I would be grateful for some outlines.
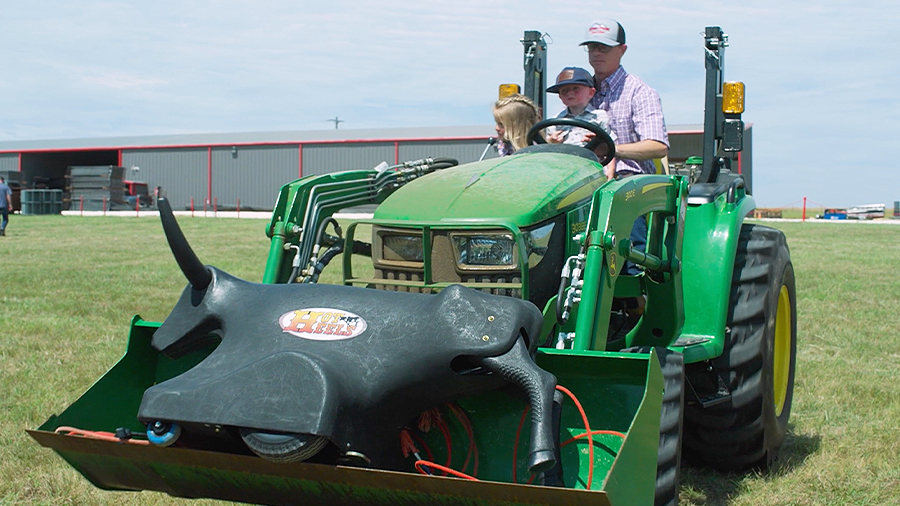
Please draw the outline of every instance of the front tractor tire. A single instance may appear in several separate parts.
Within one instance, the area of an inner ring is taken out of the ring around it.
[[[660,420],[660,430],[658,447],[656,484],[654,506],[678,506],[679,490],[681,475],[681,462],[684,408],[684,388],[685,384],[683,354],[662,347],[656,347],[657,353],[663,375],[664,387]],[[651,347],[643,346],[623,349],[622,352],[651,353]]]
[[[786,240],[782,232],[765,226],[743,224],[738,243],[732,281],[725,346],[722,355],[706,364],[696,364],[705,367],[711,366],[730,392],[730,400],[704,408],[698,404],[686,405],[683,448],[686,461],[723,470],[738,471],[767,468],[775,458],[785,437],[791,408],[796,361],[796,295],[794,273]]]

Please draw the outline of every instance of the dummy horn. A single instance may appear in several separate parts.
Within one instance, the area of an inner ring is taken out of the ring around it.
[[[176,261],[192,287],[197,290],[203,290],[209,285],[212,279],[212,275],[200,261],[185,238],[179,226],[167,198],[158,198],[158,206],[162,225],[168,242]]]

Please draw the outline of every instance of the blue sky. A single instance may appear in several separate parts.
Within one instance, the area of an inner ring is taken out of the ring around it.
[[[702,122],[704,68],[701,33],[706,25],[719,25],[731,38],[726,54],[726,78],[747,83],[745,121],[753,123],[754,196],[762,207],[797,205],[806,196],[810,205],[843,206],[900,201],[900,173],[893,148],[898,136],[900,61],[895,48],[900,6],[892,1],[845,2],[825,0],[813,3],[698,1],[611,1],[607,2],[458,0],[447,2],[261,0],[255,2],[219,1],[84,1],[35,0],[5,6],[0,23],[0,141],[166,134],[330,129],[328,118],[340,117],[342,129],[491,124],[490,108],[500,83],[522,81],[522,35],[525,30],[545,31],[552,41],[548,50],[549,74],[571,65],[588,67],[585,53],[577,46],[592,18],[615,17],[625,26],[629,46],[622,65],[659,90],[669,125]],[[551,97],[549,110],[562,107]]]

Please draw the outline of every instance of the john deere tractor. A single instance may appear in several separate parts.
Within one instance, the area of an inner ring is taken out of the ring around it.
[[[207,497],[266,504],[551,504],[676,505],[681,461],[722,470],[764,469],[776,456],[784,438],[791,407],[796,351],[796,298],[793,268],[784,234],[744,220],[756,206],[740,177],[722,169],[741,147],[742,85],[723,82],[722,57],[727,38],[717,26],[705,31],[707,90],[704,153],[693,176],[658,174],[607,180],[594,148],[611,158],[616,146],[600,129],[589,147],[542,144],[540,130],[561,120],[544,120],[528,135],[535,144],[510,156],[461,165],[446,157],[303,178],[283,186],[267,230],[271,245],[262,283],[249,283],[201,262],[192,251],[164,198],[158,204],[172,252],[189,282],[169,317],[161,324],[133,318],[126,355],[76,402],[30,433],[41,444],[52,448],[97,487],[114,490],[155,490],[182,497]],[[336,212],[363,204],[378,204],[371,219],[338,222]],[[645,246],[637,247],[629,238],[635,220],[642,215],[649,223]],[[341,284],[316,283],[325,268],[340,273]]]

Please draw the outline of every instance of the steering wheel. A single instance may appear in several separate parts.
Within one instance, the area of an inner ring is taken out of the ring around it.
[[[541,136],[539,132],[546,127],[558,125],[573,126],[583,128],[595,134],[595,137],[584,146],[587,149],[596,153],[600,159],[601,165],[605,165],[611,161],[615,156],[615,144],[610,135],[597,124],[573,118],[550,118],[539,122],[532,126],[527,135],[526,141],[528,145],[535,143],[542,144],[546,143],[545,139]],[[602,149],[598,151],[601,146],[606,148],[605,153]]]

